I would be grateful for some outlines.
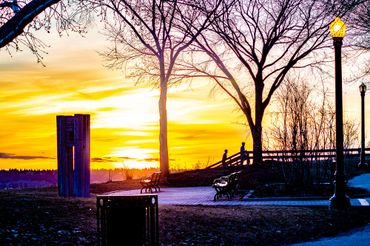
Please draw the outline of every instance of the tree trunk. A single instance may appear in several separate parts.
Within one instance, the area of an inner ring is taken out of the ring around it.
[[[167,96],[167,83],[165,80],[164,74],[162,77],[162,73],[161,71],[160,94],[159,102],[160,130],[159,138],[160,146],[160,169],[164,178],[168,177],[169,171],[169,166],[168,149],[167,128],[167,110],[166,106]]]
[[[254,127],[251,128],[252,132],[253,142],[253,163],[254,165],[258,165],[262,164],[262,121],[264,113],[265,108],[263,104],[263,90],[264,86],[262,78],[262,73],[258,73],[257,77],[257,81],[255,83],[255,122]]]
[[[256,124],[253,130],[252,129],[253,147],[253,165],[258,165],[262,164],[262,126],[261,122],[257,123],[256,121]]]

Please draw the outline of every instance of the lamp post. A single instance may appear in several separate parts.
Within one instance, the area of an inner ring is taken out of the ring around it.
[[[341,50],[343,37],[345,36],[346,26],[344,22],[337,16],[334,21],[329,25],[330,33],[334,41],[335,57],[335,98],[336,120],[336,162],[335,185],[335,191],[334,195],[330,199],[330,209],[346,209],[351,207],[350,200],[345,194],[344,168],[343,147],[343,111],[342,88],[342,78],[341,55]]]
[[[360,168],[364,168],[364,170],[367,166],[365,159],[365,116],[365,112],[364,107],[365,107],[364,103],[364,99],[367,88],[365,84],[363,82],[359,87],[360,92],[361,96],[361,147],[360,162],[358,166]]]

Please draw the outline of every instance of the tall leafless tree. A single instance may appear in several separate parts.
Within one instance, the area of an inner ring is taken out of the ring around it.
[[[349,19],[348,25],[352,31],[350,33],[352,39],[353,39],[352,43],[354,44],[356,50],[360,50],[360,51],[365,53],[364,55],[364,59],[362,68],[356,74],[353,79],[355,81],[361,80],[365,82],[370,82],[370,22],[370,1],[365,1],[365,3],[357,7],[356,9]]]
[[[354,36],[357,37],[356,44],[362,48],[369,50],[370,50],[370,1],[365,1],[364,4],[359,5],[354,12],[349,20],[349,24],[354,31]]]
[[[158,85],[160,91],[159,102],[159,112],[160,118],[159,122],[160,130],[159,136],[160,148],[160,169],[165,177],[169,174],[169,165],[167,131],[167,108],[166,103],[169,84],[178,80],[172,76],[175,67],[176,61],[183,51],[187,49],[191,43],[195,40],[202,31],[210,25],[218,8],[222,1],[220,0],[185,1],[169,0],[168,1],[158,0],[143,1],[139,0],[106,0],[98,1],[90,0],[94,7],[100,9],[100,14],[106,26],[107,34],[113,43],[113,47],[104,53],[110,67],[119,68],[124,67],[129,73],[129,75],[136,78],[138,82],[144,82]],[[191,25],[185,25],[181,19],[186,19]]]
[[[44,52],[45,44],[33,33],[43,28],[49,32],[52,26],[53,21],[56,25],[58,32],[69,30],[81,33],[84,29],[89,21],[88,15],[86,15],[87,11],[83,11],[84,1],[70,0],[25,0],[21,1],[13,0],[0,0],[0,48],[4,48],[11,52],[12,47],[16,50],[20,50],[22,45],[28,47],[36,56],[39,62],[42,58],[42,52]]]
[[[206,53],[211,59],[195,63],[191,60],[184,63],[184,70],[193,75],[200,74],[210,77],[232,98],[244,114],[249,125],[253,140],[253,156],[255,165],[262,163],[262,124],[265,111],[271,101],[273,95],[283,82],[289,71],[296,68],[314,67],[326,60],[325,50],[332,47],[332,42],[328,36],[328,25],[333,20],[335,15],[342,16],[351,11],[358,1],[336,1],[339,5],[332,5],[333,1],[315,0],[237,0],[235,1],[224,1],[223,8],[225,12],[217,21],[213,22],[211,27],[197,38],[196,46],[193,50],[194,53],[201,52]]]
[[[332,103],[334,98],[330,98],[330,95],[322,82],[322,88],[317,84],[314,86],[303,79],[292,79],[291,74],[279,88],[273,100],[274,107],[271,111],[271,123],[269,128],[263,132],[268,139],[263,142],[276,149],[290,151],[290,158],[282,158],[279,164],[282,176],[287,184],[309,186],[316,182],[326,182],[331,179],[330,172],[331,174],[331,158],[323,159],[319,150],[329,149],[334,150],[335,146],[335,111]],[[345,148],[357,147],[358,128],[359,124],[353,120],[347,118],[344,122],[344,144]],[[351,164],[346,166],[351,169]]]
[[[331,101],[325,88],[318,90],[318,86],[314,89],[312,85],[309,85],[307,81],[288,78],[279,89],[274,101],[274,111],[271,120],[271,126],[267,133],[272,140],[271,145],[278,149],[285,150],[303,151],[308,150],[334,149],[335,145],[335,111]],[[359,123],[349,119],[345,119],[344,124],[344,145],[346,148],[355,147],[357,140]]]

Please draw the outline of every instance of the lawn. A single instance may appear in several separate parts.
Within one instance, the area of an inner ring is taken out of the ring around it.
[[[328,236],[354,228],[362,226],[370,222],[370,210],[366,208],[353,208],[347,211],[330,211],[326,208],[284,207],[276,207],[268,206],[264,207],[230,206],[215,207],[211,206],[165,206],[159,205],[160,241],[162,245],[278,245],[309,240],[324,236]],[[94,196],[88,199],[66,198],[58,198],[55,189],[24,189],[24,190],[0,191],[0,241],[5,245],[21,244],[28,245],[96,245],[96,200]],[[103,184],[91,187],[96,190],[107,190],[107,186],[112,184]],[[137,184],[130,183],[127,188],[131,188]],[[128,223],[126,220],[121,223]],[[124,181],[120,187],[124,186]]]

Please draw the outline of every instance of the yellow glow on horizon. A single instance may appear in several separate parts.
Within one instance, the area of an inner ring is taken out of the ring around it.
[[[134,148],[118,147],[114,147],[116,148],[113,148],[111,154],[108,156],[117,157],[127,157],[137,159],[143,159],[150,158],[150,152],[154,152],[157,150],[153,150]]]
[[[113,168],[118,168],[116,169],[122,168],[127,169],[125,168],[132,169],[137,169],[154,168],[158,168],[158,164],[157,163],[153,163],[142,161],[130,160],[126,160],[122,162],[114,162],[113,164]]]

